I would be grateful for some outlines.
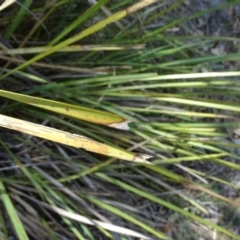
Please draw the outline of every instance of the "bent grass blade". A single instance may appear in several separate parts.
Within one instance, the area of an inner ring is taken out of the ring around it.
[[[0,90],[0,96],[2,96],[14,100],[27,104],[34,106],[54,112],[68,116],[97,124],[99,124],[118,129],[125,130],[129,130],[128,124],[130,121],[121,117],[117,115],[105,112],[90,109],[60,102],[30,96],[11,92],[2,90]]]
[[[29,134],[38,137],[56,142],[70,146],[78,148],[82,148],[88,151],[100,154],[109,156],[128,161],[143,163],[152,164],[146,160],[152,156],[138,153],[134,153],[118,148],[107,145],[81,135],[74,134],[56,129],[37,124],[22,120],[2,115],[0,115],[0,126],[10,129]]]

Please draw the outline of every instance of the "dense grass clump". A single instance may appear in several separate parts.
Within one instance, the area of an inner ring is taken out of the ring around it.
[[[0,239],[182,239],[186,240],[209,239],[240,239],[239,162],[240,124],[239,119],[240,105],[239,56],[240,52],[239,29],[239,1],[152,1],[105,1],[73,1],[69,0],[41,1],[26,0],[16,2],[0,11],[0,17],[0,100],[1,104],[0,125],[0,225]]]

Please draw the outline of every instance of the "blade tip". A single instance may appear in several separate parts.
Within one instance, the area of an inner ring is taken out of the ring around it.
[[[128,125],[131,121],[129,120],[125,120],[122,122],[118,123],[114,123],[107,125],[110,127],[123,130],[129,130],[130,129]]]
[[[152,165],[154,165],[154,164],[146,160],[153,157],[153,156],[147,154],[137,153],[135,156],[133,161],[136,162],[144,163]]]

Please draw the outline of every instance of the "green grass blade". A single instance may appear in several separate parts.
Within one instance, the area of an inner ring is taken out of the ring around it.
[[[23,6],[25,7],[21,7],[17,14],[14,18],[10,26],[8,26],[8,27],[5,31],[4,35],[5,39],[9,39],[13,34],[16,29],[18,28],[27,12],[27,7],[28,9],[31,4],[32,4],[32,0],[26,0],[23,2]]]
[[[7,212],[15,230],[17,237],[18,235],[19,240],[29,240],[29,239],[26,232],[24,227],[19,217],[12,201],[2,181],[0,181],[0,195]]]
[[[56,37],[47,45],[51,46],[54,45],[58,42],[68,34],[76,28],[81,24],[83,23],[91,16],[100,8],[109,0],[101,0],[97,2],[98,3],[94,5],[90,8],[83,14],[78,17],[75,21],[70,24]]]

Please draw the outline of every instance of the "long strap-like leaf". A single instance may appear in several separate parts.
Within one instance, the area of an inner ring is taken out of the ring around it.
[[[151,163],[145,160],[152,156],[150,156],[143,154],[138,154],[134,153],[118,148],[107,145],[81,135],[74,134],[56,129],[52,128],[26,121],[15,118],[9,117],[4,115],[0,115],[0,126],[10,129],[29,134],[35,136],[53,141],[71,146],[78,148],[84,148],[85,150],[105,155],[112,157],[118,158],[123,160],[150,164]]]

